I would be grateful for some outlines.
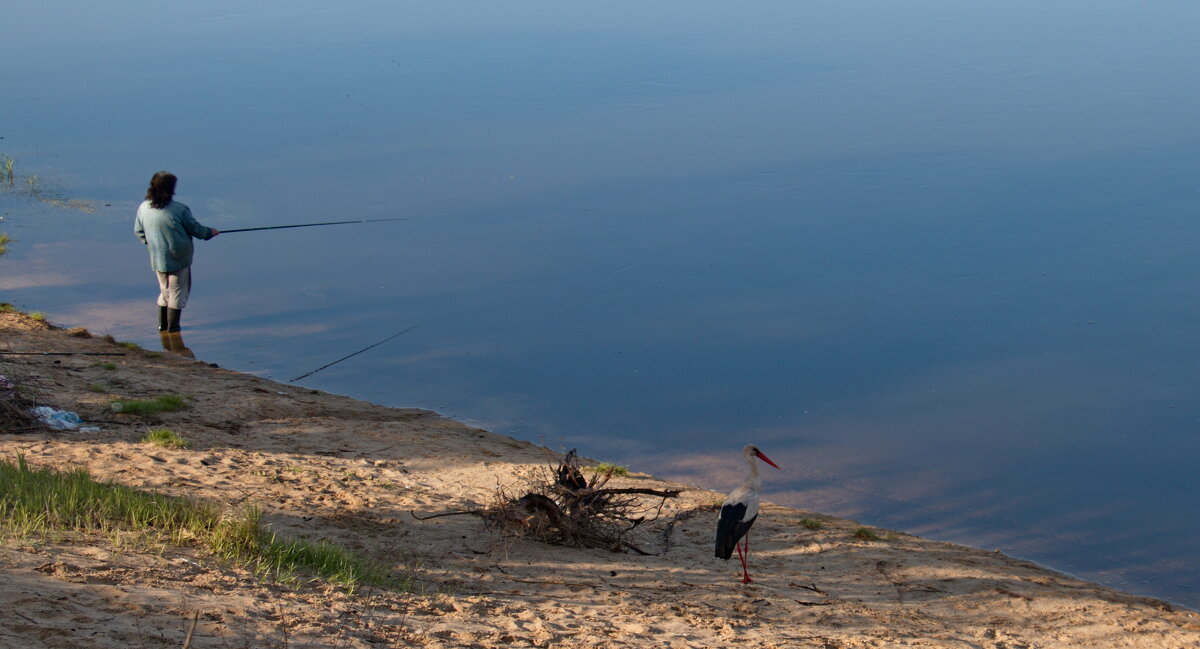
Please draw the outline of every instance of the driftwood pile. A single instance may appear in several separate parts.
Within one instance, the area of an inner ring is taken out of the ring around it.
[[[649,554],[630,541],[635,531],[645,524],[657,520],[667,499],[677,497],[681,491],[640,488],[615,488],[607,486],[617,469],[593,470],[588,478],[580,466],[576,451],[572,450],[553,468],[547,467],[521,477],[515,486],[498,488],[495,502],[491,506],[476,510],[449,512],[419,519],[469,513],[481,517],[489,528],[505,536],[526,538],[556,545],[607,549],[617,552],[630,551],[640,554]]]

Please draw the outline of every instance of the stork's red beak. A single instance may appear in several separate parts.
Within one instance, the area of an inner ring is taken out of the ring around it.
[[[781,470],[781,468],[777,465],[764,454],[760,451],[756,452],[756,456],[763,461],[775,468]]]

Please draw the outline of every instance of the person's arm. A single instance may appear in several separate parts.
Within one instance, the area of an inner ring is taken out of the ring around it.
[[[190,208],[185,208],[180,218],[186,232],[193,237],[205,240],[211,239],[219,234],[219,230],[202,225],[197,222],[192,215]]]
[[[140,211],[135,220],[135,227],[134,232],[138,239],[146,246],[147,242],[144,226],[142,222]]]

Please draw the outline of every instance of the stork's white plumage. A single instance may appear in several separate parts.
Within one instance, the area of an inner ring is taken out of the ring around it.
[[[760,459],[777,469],[781,468],[768,458],[754,444],[747,444],[742,451],[749,468],[750,472],[746,480],[728,495],[722,506],[715,541],[715,556],[728,561],[736,548],[743,567],[743,583],[751,582],[747,569],[748,549],[748,533],[758,515],[761,480],[755,460]]]

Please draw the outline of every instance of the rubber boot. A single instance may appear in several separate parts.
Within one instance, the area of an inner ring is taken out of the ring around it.
[[[181,328],[180,324],[181,310],[168,308],[167,311],[167,332],[180,332]]]
[[[158,330],[165,333],[168,329],[168,308],[165,306],[159,306],[159,325]]]

